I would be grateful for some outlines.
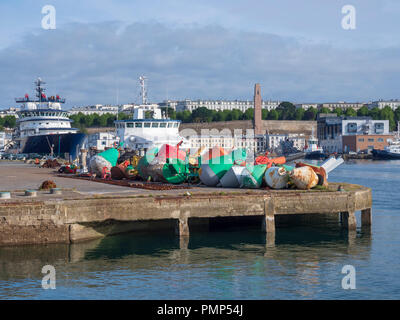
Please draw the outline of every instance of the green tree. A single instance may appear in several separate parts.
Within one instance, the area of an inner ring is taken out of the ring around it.
[[[107,117],[106,122],[106,126],[109,127],[113,127],[114,125],[114,121],[116,120],[116,116],[115,115],[111,115]]]
[[[351,108],[347,108],[346,111],[345,115],[349,117],[353,117],[357,116],[357,112],[352,108],[350,107]]]
[[[305,112],[306,111],[302,108],[297,108],[299,109],[296,109],[294,117],[295,120],[303,120]]]
[[[334,114],[335,112],[338,117],[339,117],[343,115],[343,109],[339,108],[336,108],[333,110]]]
[[[274,109],[270,111],[268,115],[268,120],[278,120],[279,118],[279,114],[277,110]]]
[[[379,120],[380,114],[380,109],[377,107],[372,108],[369,112],[369,116],[373,118],[375,120]]]
[[[268,118],[269,113],[268,109],[262,109],[262,118],[263,120],[267,120]]]
[[[382,120],[389,120],[389,126],[391,131],[395,129],[396,125],[395,120],[395,115],[391,107],[387,106],[386,106],[380,110],[380,113],[379,118]]]
[[[254,118],[254,108],[250,108],[246,110],[243,115],[243,120],[253,120]]]
[[[396,130],[399,130],[398,125],[399,125],[400,117],[400,105],[399,108],[398,106],[394,112],[396,125]]]
[[[176,118],[176,112],[173,108],[169,107],[161,107],[162,113],[167,115],[166,116],[170,119],[175,120]]]
[[[213,117],[211,110],[205,107],[201,107],[194,109],[191,116],[193,122],[211,122]]]
[[[358,116],[362,116],[364,117],[369,115],[369,111],[368,107],[364,105],[364,106],[359,109],[358,108],[357,115]]]
[[[192,118],[192,115],[190,111],[186,110],[179,112],[176,113],[176,119],[180,120],[185,123],[191,122]]]
[[[318,112],[316,108],[312,107],[311,107],[305,111],[303,119],[306,120],[315,120]]]
[[[232,109],[234,110],[230,111],[229,116],[228,114],[227,121],[233,120],[231,121],[234,121],[239,120],[243,118],[243,112],[241,110],[237,109]]]
[[[4,117],[3,120],[4,121],[2,125],[7,128],[15,128],[16,126],[16,117],[11,115],[8,115]]]
[[[322,107],[319,111],[318,113],[328,114],[332,112],[331,111],[330,109],[326,107]]]
[[[293,120],[295,117],[296,108],[291,102],[285,101],[283,102],[280,103],[280,104],[276,109],[280,116],[279,118],[283,120]]]

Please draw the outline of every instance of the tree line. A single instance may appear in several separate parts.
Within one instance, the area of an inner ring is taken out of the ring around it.
[[[11,115],[6,115],[8,116],[0,117],[0,131],[3,130],[5,129],[3,128],[14,128],[16,125],[16,117]]]
[[[270,110],[262,109],[262,120],[316,120],[319,113],[334,113],[339,116],[368,116],[375,120],[389,120],[390,130],[396,130],[397,121],[400,121],[400,107],[394,110],[387,106],[382,109],[377,107],[370,109],[365,105],[357,111],[352,108],[345,109],[337,108],[332,111],[327,108],[322,108],[318,110],[312,107],[306,110],[300,108],[296,108],[291,102],[282,102],[276,109]],[[190,112],[188,110],[177,112],[172,108],[161,108],[163,113],[168,115],[169,119],[180,120],[185,123],[214,122],[223,121],[246,120],[254,120],[254,109],[250,108],[243,112],[238,109],[219,111],[211,110],[204,107],[200,107]],[[102,115],[96,114],[85,115],[80,113],[69,116],[72,121],[72,127],[78,128],[82,132],[86,132],[86,128],[95,127],[113,127],[117,116],[113,114],[107,113]],[[8,115],[0,119],[0,129],[5,127],[14,128],[16,125],[16,117]],[[118,120],[126,120],[132,117],[123,113],[118,113]]]
[[[381,109],[377,107],[370,109],[365,105],[358,110],[351,108],[344,109],[338,107],[332,111],[327,108],[320,108],[319,110],[313,107],[306,110],[302,108],[296,108],[291,102],[282,102],[276,109],[270,110],[262,109],[262,119],[265,120],[316,120],[318,115],[322,113],[334,113],[338,116],[368,116],[375,120],[389,120],[390,130],[392,131],[396,129],[397,122],[400,121],[400,107],[394,110],[388,106]],[[237,109],[220,111],[211,110],[204,107],[200,107],[191,112],[187,110],[178,112],[171,108],[163,108],[170,118],[180,120],[185,123],[211,122],[222,121],[245,120],[254,120],[254,109],[250,108],[243,112]]]

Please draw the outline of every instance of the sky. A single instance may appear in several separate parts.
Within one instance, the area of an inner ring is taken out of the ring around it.
[[[0,8],[0,108],[15,107],[14,98],[33,93],[33,82],[38,76],[47,81],[47,95],[59,94],[67,99],[66,107],[100,104],[116,104],[139,102],[139,75],[148,77],[148,94],[150,102],[158,102],[168,99],[252,99],[254,83],[260,83],[263,99],[299,102],[364,101],[399,98],[398,89],[400,46],[400,1],[396,0],[216,0],[151,0],[147,1],[125,0],[1,0]],[[42,8],[46,5],[53,5],[56,11],[56,28],[49,30],[42,29]],[[350,4],[355,8],[355,29],[344,29],[341,21],[349,14],[341,9]]]

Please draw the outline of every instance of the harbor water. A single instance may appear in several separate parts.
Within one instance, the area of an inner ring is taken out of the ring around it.
[[[340,228],[338,219],[332,219],[322,225],[308,224],[293,225],[277,228],[275,245],[267,245],[265,236],[257,226],[250,226],[245,229],[233,226],[208,232],[192,232],[188,245],[183,246],[173,234],[161,232],[146,234],[127,234],[71,245],[62,244],[12,247],[0,247],[0,299],[400,299],[400,161],[360,161],[345,162],[330,174],[329,181],[359,184],[372,188],[373,200],[373,219],[371,232],[361,230],[359,213],[357,235],[349,237],[347,232]],[[56,289],[42,289],[42,268],[46,265],[53,265],[56,271]],[[356,273],[356,289],[342,289],[342,268],[346,265],[354,266]]]

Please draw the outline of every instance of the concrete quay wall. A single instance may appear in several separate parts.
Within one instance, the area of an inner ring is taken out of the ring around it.
[[[0,203],[0,245],[11,245],[37,243],[68,243],[97,238],[107,235],[138,230],[146,230],[175,227],[176,233],[182,236],[189,235],[189,220],[196,221],[200,224],[206,222],[208,218],[242,216],[264,216],[263,231],[275,233],[275,215],[342,213],[345,224],[349,229],[355,229],[356,225],[354,212],[362,210],[362,223],[367,225],[371,223],[371,209],[372,204],[371,189],[359,186],[341,184],[350,190],[345,192],[331,191],[291,191],[287,190],[258,192],[247,191],[233,192],[225,192],[218,194],[198,194],[194,193],[190,196],[169,195],[159,196],[142,195],[138,196],[102,197],[89,197],[81,199],[68,199],[24,202],[20,201]]]

